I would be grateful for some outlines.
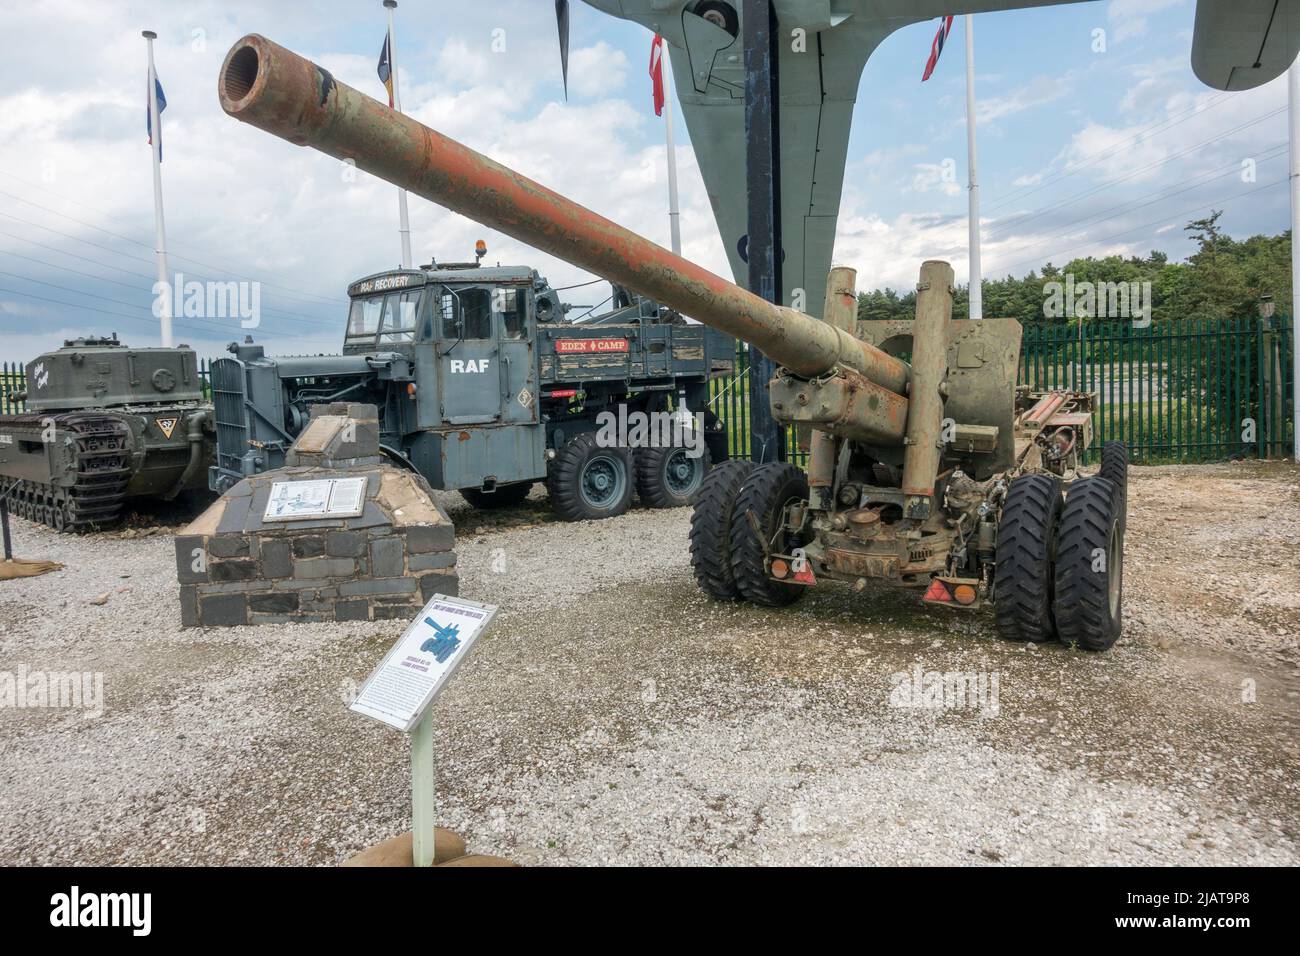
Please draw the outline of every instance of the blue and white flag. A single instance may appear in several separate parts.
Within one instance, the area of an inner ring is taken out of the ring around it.
[[[159,162],[162,158],[161,129],[161,115],[167,104],[160,82],[155,75],[154,79],[158,113],[160,122],[159,139]],[[150,145],[153,145],[152,116],[149,107],[147,93],[146,98],[146,106],[148,141]]]

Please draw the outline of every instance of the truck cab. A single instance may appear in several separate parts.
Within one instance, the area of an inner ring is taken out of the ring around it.
[[[399,353],[411,363],[413,378],[395,408],[398,420],[384,423],[384,432],[392,433],[406,458],[439,488],[491,488],[498,484],[544,477],[544,436],[540,423],[534,319],[536,295],[547,286],[534,270],[523,267],[482,267],[477,263],[431,264],[421,269],[387,272],[361,279],[348,288],[349,306],[343,354]],[[550,298],[544,297],[544,311],[555,308]]]

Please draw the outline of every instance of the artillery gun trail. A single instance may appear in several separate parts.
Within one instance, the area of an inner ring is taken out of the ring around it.
[[[780,365],[769,387],[773,414],[780,424],[799,426],[810,448],[807,474],[786,463],[727,462],[711,471],[699,492],[691,527],[691,560],[701,587],[716,598],[776,606],[790,603],[824,580],[841,580],[863,590],[871,578],[919,588],[926,603],[968,610],[994,600],[998,630],[1010,639],[1038,642],[1054,638],[1098,651],[1111,646],[1120,634],[1126,465],[1123,445],[1107,443],[1100,476],[1077,477],[1078,458],[1092,440],[1092,394],[1060,391],[1037,393],[1016,386],[1021,326],[1012,319],[952,321],[952,268],[935,260],[922,264],[914,322],[857,322],[853,270],[831,270],[824,321],[766,301],[335,80],[328,71],[256,34],[232,47],[219,74],[219,97],[227,114],[299,145],[313,147],[758,347]]]

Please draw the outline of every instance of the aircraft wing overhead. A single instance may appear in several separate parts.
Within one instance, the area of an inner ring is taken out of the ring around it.
[[[820,316],[836,231],[854,106],[866,61],[884,39],[903,26],[941,16],[1059,5],[1076,0],[774,0],[782,33],[803,27],[807,51],[795,50],[794,36],[784,37],[779,49],[781,170],[782,286],[785,305],[802,305],[809,314]],[[584,0],[587,4],[613,16],[638,22],[667,40],[682,111],[736,281],[746,285],[749,272],[744,257],[748,218],[744,116],[745,76],[740,28],[740,0]],[[1199,79],[1220,89],[1246,89],[1273,78],[1285,70],[1297,53],[1300,0],[1199,0],[1192,62]]]
[[[1192,52],[1192,67],[1197,77],[1208,86],[1224,90],[1244,90],[1253,88],[1275,79],[1287,70],[1300,51],[1300,3],[1295,0],[1199,0],[1196,12]]]

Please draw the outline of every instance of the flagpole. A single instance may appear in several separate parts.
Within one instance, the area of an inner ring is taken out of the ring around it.
[[[672,253],[681,255],[681,241],[678,185],[673,123],[672,94],[672,77],[670,59],[666,52],[666,40],[661,50],[661,64],[664,80],[665,118],[668,176],[670,232]]]
[[[153,42],[158,35],[153,31],[145,30],[141,34],[147,40],[148,60],[148,104],[150,123],[153,176],[155,224],[155,247],[158,282],[162,285],[163,293],[155,295],[160,306],[160,335],[162,348],[173,347],[172,304],[173,299],[167,263],[161,172],[161,128],[157,97],[157,80],[153,52]]]
[[[1291,316],[1293,371],[1293,460],[1300,463],[1300,247],[1296,240],[1296,227],[1300,222],[1300,57],[1292,63],[1288,73],[1289,133],[1289,166],[1291,218],[1292,312]]]
[[[395,53],[396,40],[395,42],[394,11],[397,6],[397,0],[383,0],[383,5],[388,11],[389,51],[389,66],[392,77],[394,108],[401,113],[398,72]],[[399,188],[399,228],[402,252],[402,267],[406,269],[412,268],[412,258],[407,194],[405,190]]]
[[[965,18],[967,135],[968,146],[969,196],[968,223],[969,233],[969,314],[971,319],[982,319],[982,273],[980,249],[981,234],[979,204],[979,190],[976,143],[976,113],[974,83],[973,15],[967,14]]]

